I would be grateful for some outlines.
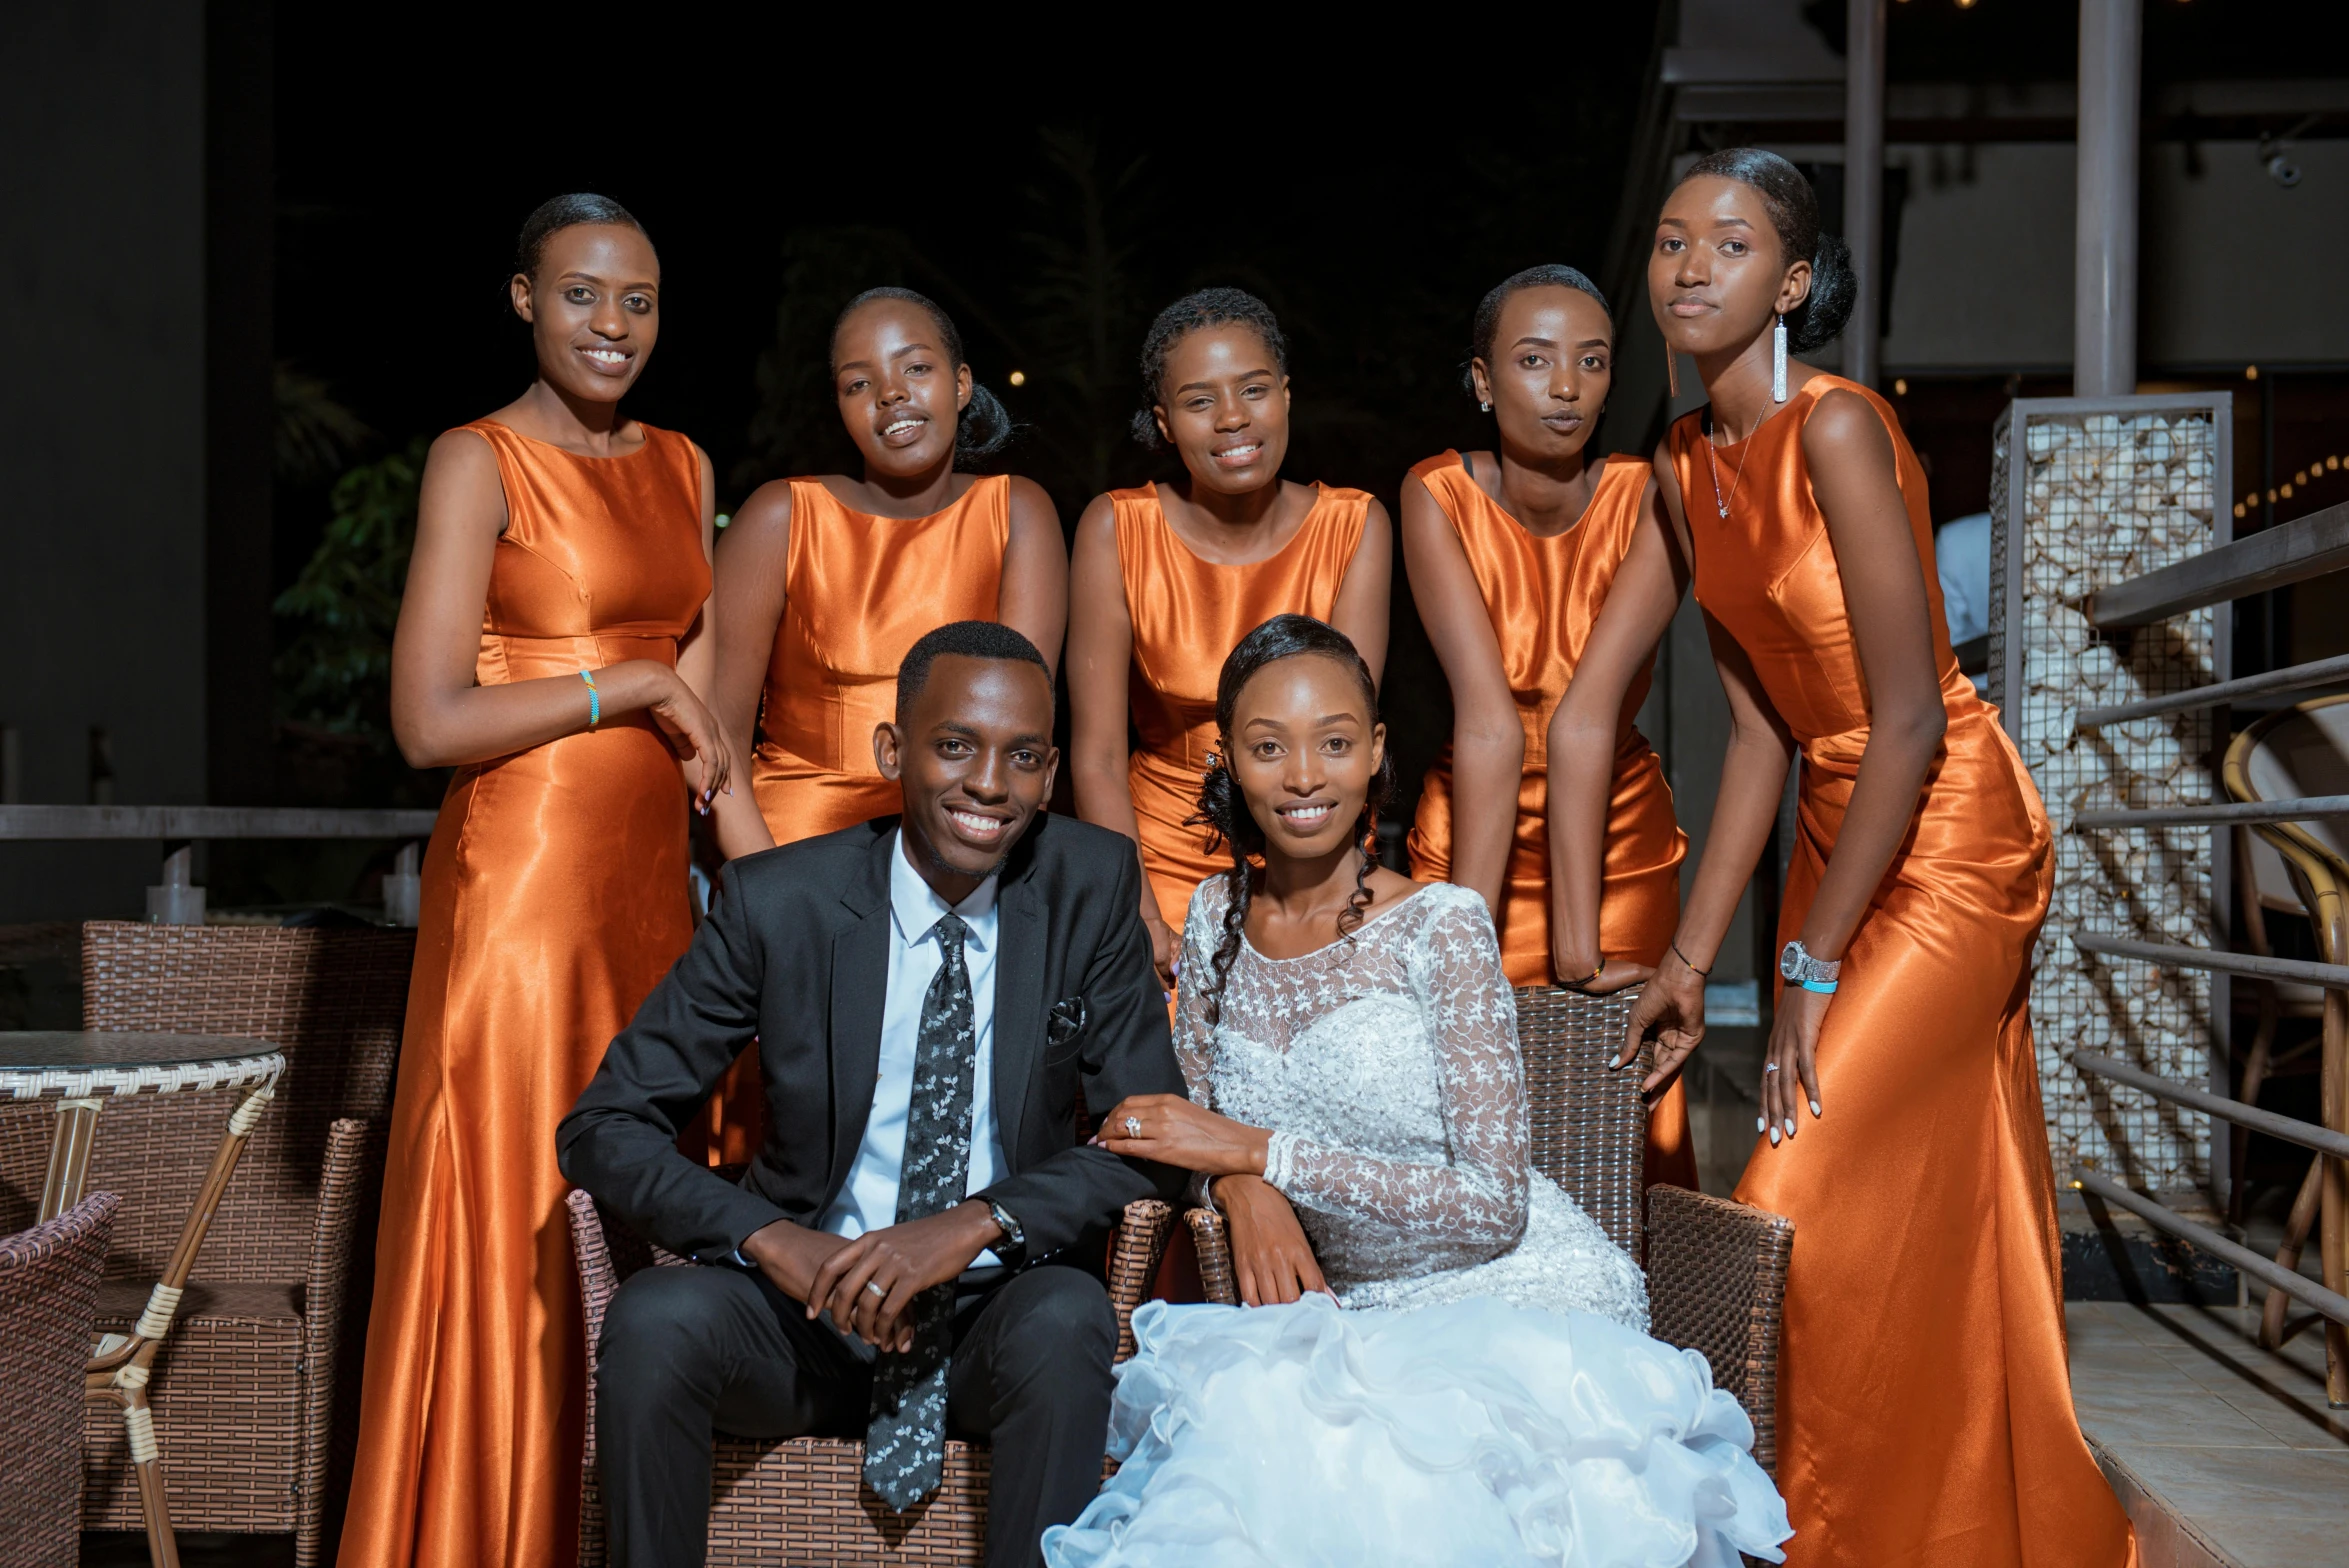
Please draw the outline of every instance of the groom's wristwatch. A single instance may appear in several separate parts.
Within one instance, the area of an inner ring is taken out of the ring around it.
[[[1002,1239],[990,1248],[1003,1263],[1013,1264],[1026,1248],[1024,1232],[1017,1218],[996,1201],[988,1200],[989,1213],[1002,1234]]]

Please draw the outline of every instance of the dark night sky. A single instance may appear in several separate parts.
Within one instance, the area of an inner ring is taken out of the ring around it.
[[[1477,296],[1517,266],[1557,259],[1599,269],[1652,32],[1653,9],[1637,4],[1577,11],[1573,62],[1532,85],[1461,79],[1416,96],[1335,68],[1185,88],[1172,54],[1150,71],[1129,55],[1103,71],[998,69],[980,50],[958,79],[859,54],[741,23],[650,65],[617,37],[550,45],[561,71],[526,71],[523,48],[388,47],[306,7],[279,10],[277,348],[395,443],[475,417],[517,395],[528,378],[527,342],[502,293],[516,227],[533,204],[564,189],[601,190],[644,220],[665,265],[663,337],[631,409],[689,434],[713,453],[728,502],[781,467],[848,459],[829,410],[760,451],[748,439],[782,304],[799,328],[785,371],[811,359],[807,329],[857,285],[901,281],[943,299],[968,337],[975,369],[1036,432],[1003,460],[1042,479],[1065,508],[1081,506],[1109,451],[1119,480],[1147,471],[1139,454],[1094,438],[1134,407],[1133,356],[1148,315],[1188,286],[1239,281],[1275,303],[1295,345],[1299,433],[1289,472],[1392,493],[1409,463],[1477,429],[1455,380]],[[1100,213],[1118,250],[1105,365],[1088,365],[1077,313],[1035,291],[1055,248],[1082,243],[1085,211],[1053,145],[1087,147],[1103,181],[1134,171]],[[320,498],[283,497],[280,566],[299,564]],[[803,288],[786,296],[784,244],[795,233],[816,252]],[[1030,376],[1023,392],[1003,385],[1015,364]]]

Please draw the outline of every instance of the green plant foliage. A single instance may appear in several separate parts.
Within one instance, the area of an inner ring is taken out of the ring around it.
[[[348,469],[332,488],[330,517],[321,543],[294,583],[277,598],[274,608],[284,625],[275,669],[279,719],[338,734],[388,742],[391,643],[415,535],[420,481],[430,441],[420,436],[403,451]]]

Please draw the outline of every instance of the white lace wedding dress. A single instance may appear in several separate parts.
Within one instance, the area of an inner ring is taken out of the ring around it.
[[[1221,877],[1199,888],[1186,920],[1175,1037],[1195,1101],[1274,1134],[1266,1176],[1294,1205],[1334,1295],[1261,1310],[1148,1303],[1133,1319],[1139,1350],[1120,1370],[1109,1444],[1122,1469],[1076,1523],[1045,1535],[1051,1568],[1254,1568],[1258,1565],[1470,1564],[1736,1568],[1740,1551],[1777,1562],[1790,1531],[1783,1502],[1750,1455],[1752,1425],[1697,1355],[1648,1338],[1643,1274],[1557,1186],[1532,1170],[1513,1002],[1486,907],[1471,891],[1430,884],[1314,955],[1275,961],[1242,944],[1212,1028],[1202,998],[1228,897]]]

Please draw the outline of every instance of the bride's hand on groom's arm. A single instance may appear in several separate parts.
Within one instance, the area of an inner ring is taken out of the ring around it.
[[[1286,1197],[1257,1176],[1229,1175],[1216,1179],[1211,1188],[1212,1201],[1225,1217],[1237,1289],[1247,1306],[1292,1303],[1308,1292],[1329,1293],[1308,1240]]]
[[[1270,1134],[1206,1110],[1180,1095],[1154,1094],[1124,1098],[1103,1117],[1091,1142],[1117,1155],[1152,1161],[1209,1176],[1240,1175],[1259,1176],[1263,1173]]]

